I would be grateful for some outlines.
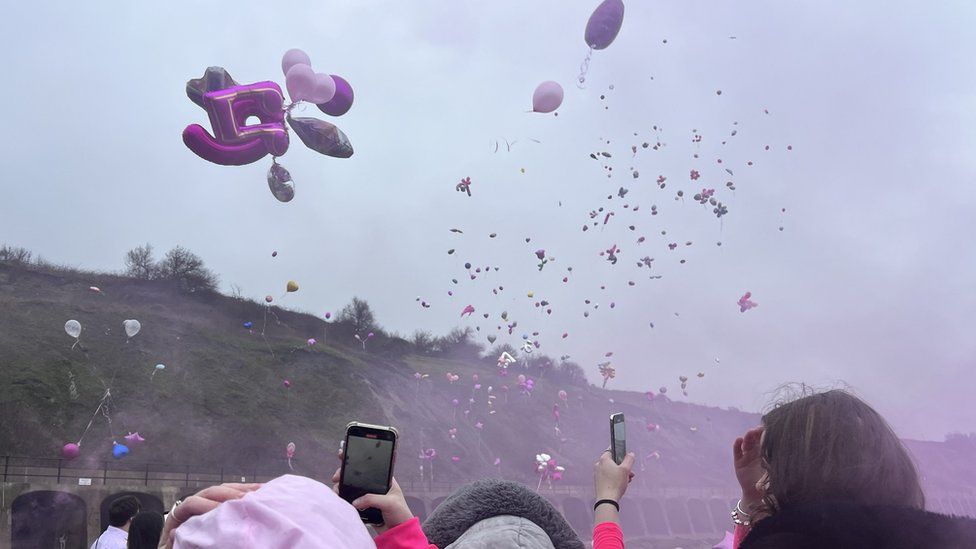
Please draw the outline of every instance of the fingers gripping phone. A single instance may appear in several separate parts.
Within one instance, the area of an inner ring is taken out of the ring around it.
[[[611,446],[611,450],[612,458],[616,464],[620,465],[627,453],[626,446],[625,418],[623,413],[615,413],[610,416]]]
[[[368,493],[387,494],[391,487],[398,434],[395,428],[379,426],[356,422],[352,422],[347,425],[343,446],[344,450],[339,483],[339,496],[350,503]],[[382,512],[375,508],[369,508],[359,512],[364,524],[383,524]]]

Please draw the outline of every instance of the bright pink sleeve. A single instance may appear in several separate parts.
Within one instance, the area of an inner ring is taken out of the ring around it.
[[[593,549],[624,549],[623,534],[618,524],[611,522],[604,522],[595,526],[593,532]]]
[[[429,542],[422,530],[418,518],[415,517],[410,520],[388,530],[378,536],[374,539],[377,549],[437,549],[437,547]]]
[[[733,535],[733,549],[738,549],[739,546],[748,534],[750,530],[748,527],[741,525],[736,524],[734,528]]]

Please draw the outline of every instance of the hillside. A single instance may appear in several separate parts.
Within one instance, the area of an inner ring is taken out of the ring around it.
[[[79,461],[111,460],[112,439],[136,430],[148,440],[123,460],[284,468],[285,445],[296,442],[295,471],[320,477],[332,473],[335,452],[346,422],[353,420],[395,425],[402,432],[397,474],[401,479],[418,478],[421,448],[436,448],[435,471],[437,481],[461,481],[495,474],[532,483],[534,454],[547,451],[567,468],[564,483],[588,484],[594,457],[607,445],[607,414],[611,409],[627,413],[629,445],[639,454],[644,478],[652,486],[735,488],[729,462],[731,439],[759,421],[755,414],[687,404],[631,392],[567,385],[547,373],[514,366],[509,376],[500,377],[493,358],[461,360],[413,354],[409,342],[379,334],[363,350],[348,327],[307,315],[216,294],[184,294],[166,283],[71,271],[0,264],[0,454],[57,457],[63,444],[79,439],[104,392],[103,382],[112,389],[111,424],[99,413],[84,440]],[[944,489],[976,486],[972,452],[938,443],[918,443],[928,483]],[[78,347],[62,328],[68,319],[80,320],[83,330]],[[121,321],[132,318],[140,320],[142,331],[127,343]],[[521,372],[537,380],[532,395],[521,394],[515,378]],[[554,428],[553,406],[560,403],[560,436]],[[488,385],[496,396],[491,414],[487,404]],[[260,335],[265,312],[269,312],[265,339]],[[570,394],[564,404],[556,395],[562,388]],[[447,372],[459,375],[457,383],[449,383]],[[476,373],[483,388],[474,389]],[[418,382],[415,372],[430,375]],[[166,365],[153,376],[155,364]],[[660,426],[652,433],[648,421]]]

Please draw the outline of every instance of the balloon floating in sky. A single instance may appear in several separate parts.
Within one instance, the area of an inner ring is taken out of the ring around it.
[[[578,79],[578,86],[582,88],[585,83],[586,76],[589,66],[590,56],[593,50],[602,50],[610,46],[617,36],[622,25],[625,8],[622,0],[603,0],[592,13],[587,23],[584,34],[584,40],[587,46],[591,49],[581,65],[581,70]]]
[[[622,25],[625,8],[622,0],[604,0],[592,13],[586,25],[584,36],[585,43],[593,49],[600,50],[607,48],[615,39]]]
[[[205,160],[222,165],[246,165],[257,161],[270,154],[274,159],[285,154],[290,146],[286,121],[306,146],[320,153],[339,158],[347,158],[352,155],[352,148],[345,134],[331,124],[312,118],[292,118],[287,115],[296,104],[302,101],[312,102],[329,115],[343,115],[351,108],[353,95],[351,85],[339,76],[314,72],[309,56],[301,50],[291,48],[284,55],[280,64],[285,77],[285,86],[293,102],[286,106],[285,97],[279,85],[271,81],[263,81],[251,84],[238,84],[223,67],[209,67],[202,77],[188,81],[186,91],[188,98],[207,112],[213,134],[199,124],[191,124],[184,129],[183,140],[187,148]],[[288,171],[274,161],[268,175],[269,187],[277,200],[288,203],[294,196],[294,184]]]
[[[351,109],[354,99],[354,93],[350,84],[343,78],[337,75],[331,75],[335,86],[335,92],[331,100],[316,105],[324,113],[336,117],[341,116]]]
[[[549,113],[554,111],[560,107],[564,97],[564,93],[562,87],[557,82],[551,81],[545,81],[538,85],[533,94],[532,103],[533,101],[533,112],[542,113]]]
[[[75,443],[66,443],[62,448],[62,457],[67,460],[72,460],[80,455],[80,445]]]
[[[309,148],[324,155],[339,158],[350,158],[354,153],[353,148],[347,136],[333,124],[310,117],[290,117],[286,120],[304,144]]]
[[[82,329],[81,323],[76,320],[70,320],[65,323],[64,329],[66,333],[71,337],[77,340],[79,340]]]
[[[752,292],[745,292],[745,294],[737,301],[741,314],[753,308],[758,307],[758,304],[752,301],[751,300]]]
[[[286,203],[292,200],[295,194],[295,186],[291,176],[287,169],[275,161],[273,161],[267,175],[268,186],[273,196],[280,202]],[[278,252],[273,252],[272,257],[276,257]]]
[[[113,442],[113,451],[112,451],[114,459],[120,459],[130,453],[130,449],[126,445],[115,442]]]
[[[141,436],[138,432],[130,433],[124,437],[123,437],[130,445],[134,446],[145,442],[145,438]]]
[[[299,290],[299,286],[297,282],[293,280],[291,280],[287,282],[286,287],[286,291],[289,293],[293,293],[298,291]]]
[[[123,327],[128,338],[132,338],[140,332],[141,328],[141,323],[137,320],[132,319],[123,321]]]

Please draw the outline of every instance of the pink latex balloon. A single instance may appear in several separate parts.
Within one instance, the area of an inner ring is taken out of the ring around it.
[[[288,388],[289,387],[291,386],[291,382],[288,380],[284,380],[283,383],[284,387]]]
[[[338,117],[346,113],[351,109],[354,99],[354,92],[349,83],[343,78],[337,75],[331,75],[335,86],[335,94],[328,102],[316,105],[322,112],[329,115]]]
[[[62,458],[69,460],[74,459],[80,455],[80,446],[75,443],[68,443],[63,446],[62,451]]]
[[[309,65],[302,64],[298,64],[291,67],[286,75],[286,87],[290,97],[293,102],[297,102],[303,100],[307,100],[314,94],[317,83],[315,73]]]
[[[326,103],[334,97],[336,90],[336,85],[333,79],[330,75],[321,73],[315,73],[315,85],[310,96],[306,99],[313,103]]]
[[[553,81],[547,81],[538,85],[533,94],[533,111],[539,113],[549,113],[554,111],[559,108],[563,100],[564,94],[561,85]]]
[[[286,448],[286,454],[289,459],[293,458],[296,450],[296,446],[293,442],[289,442]]]
[[[274,156],[281,156],[288,150],[289,139],[284,124],[283,97],[280,87],[273,82],[267,81],[207,92],[203,96],[204,108],[209,116],[214,135],[198,124],[188,125],[183,132],[183,140],[186,146],[201,158],[220,165],[245,165],[256,161],[270,153]],[[246,122],[249,117],[257,117],[260,123],[251,125]]]
[[[302,49],[289,49],[283,56],[281,63],[282,72],[286,77],[289,70],[294,66],[300,64],[311,66],[311,62],[309,57]]]

